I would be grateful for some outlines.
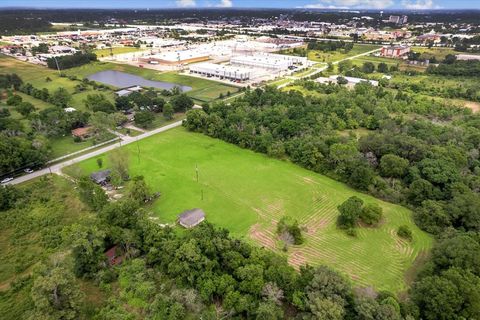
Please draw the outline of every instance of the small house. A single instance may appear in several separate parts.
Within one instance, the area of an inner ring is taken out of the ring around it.
[[[188,210],[184,212],[178,216],[178,223],[182,226],[188,229],[196,226],[205,220],[205,214],[203,210],[196,208],[194,209]]]
[[[108,170],[103,170],[95,172],[90,175],[91,180],[95,183],[99,185],[107,185],[110,179],[111,170],[106,169]]]
[[[93,134],[94,130],[92,130],[92,127],[80,127],[82,128],[77,128],[71,131],[73,137],[77,137],[83,140],[88,138],[89,137]]]

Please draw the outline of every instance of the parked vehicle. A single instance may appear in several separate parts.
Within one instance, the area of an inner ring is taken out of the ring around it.
[[[13,180],[13,178],[12,177],[9,177],[4,179],[0,182],[2,184],[5,184]]]
[[[28,168],[24,170],[24,172],[29,174],[34,172],[35,171],[29,168]]]

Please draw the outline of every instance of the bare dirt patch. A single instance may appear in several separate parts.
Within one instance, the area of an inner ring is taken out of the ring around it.
[[[288,258],[288,263],[298,270],[301,267],[299,266],[305,265],[307,264],[307,260],[301,252],[294,249],[290,249],[291,251]]]
[[[476,112],[480,111],[480,103],[476,102],[466,101],[464,105],[465,105],[465,107],[470,109],[474,112]]]
[[[271,235],[263,230],[261,226],[257,223],[250,228],[249,233],[250,238],[257,242],[260,246],[271,249],[275,249],[276,245],[275,246],[275,241],[271,236]]]
[[[329,221],[326,219],[315,218],[307,223],[309,224],[304,226],[305,230],[305,232],[309,235],[313,235],[317,233],[318,231],[323,229],[327,226]]]

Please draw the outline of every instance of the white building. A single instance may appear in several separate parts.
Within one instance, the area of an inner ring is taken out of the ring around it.
[[[468,54],[460,54],[456,55],[457,60],[480,60],[480,55]]]
[[[278,54],[262,53],[255,53],[251,55],[241,55],[232,57],[230,61],[231,65],[247,66],[251,67],[267,69],[276,70],[287,70],[292,67],[296,65],[302,65],[307,63],[307,57],[301,57],[285,55]]]
[[[251,79],[251,70],[235,66],[229,66],[211,63],[205,62],[207,63],[201,63],[190,66],[190,72],[193,73],[203,75],[209,77],[217,77],[223,79],[238,81],[243,81]]]
[[[342,77],[348,81],[347,85],[351,87],[352,87],[359,83],[363,82],[367,82],[371,84],[373,86],[378,86],[378,81],[359,78],[351,77],[347,77],[340,75],[333,75],[327,78],[325,77],[320,77],[316,79],[317,82],[322,83],[332,83],[337,84],[338,82],[338,78]]]

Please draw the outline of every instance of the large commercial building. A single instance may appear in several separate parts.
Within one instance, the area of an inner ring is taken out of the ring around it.
[[[410,51],[410,47],[406,45],[394,45],[390,46],[386,46],[382,47],[381,52],[381,56],[385,57],[394,58],[401,58],[408,54]]]
[[[209,77],[217,77],[221,79],[224,79],[236,81],[245,81],[251,79],[251,70],[249,69],[233,66],[229,66],[205,62],[193,65],[189,68],[191,73],[197,74]]]
[[[141,58],[140,61],[147,63],[154,63],[170,65],[186,64],[205,61],[209,59],[209,54],[203,51],[193,50],[185,50],[181,51],[176,51],[166,52]]]
[[[301,57],[285,55],[278,54],[262,53],[256,53],[251,55],[241,55],[232,57],[230,61],[232,65],[246,66],[250,67],[267,69],[276,70],[287,70],[292,67],[296,65],[302,65],[307,63],[307,57]]]

